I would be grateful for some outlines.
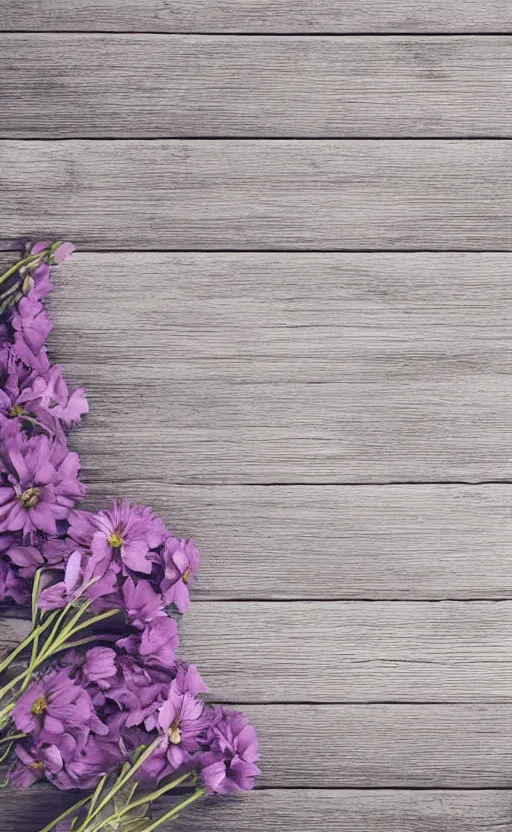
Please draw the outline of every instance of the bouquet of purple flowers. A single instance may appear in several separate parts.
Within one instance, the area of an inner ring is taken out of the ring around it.
[[[0,601],[31,605],[32,625],[29,635],[0,664],[0,763],[6,774],[2,785],[24,790],[42,778],[62,790],[87,790],[87,795],[40,832],[67,832],[151,832],[203,796],[253,788],[259,754],[256,733],[243,714],[206,703],[200,695],[208,691],[196,667],[177,660],[178,618],[189,608],[189,590],[199,565],[199,553],[192,540],[175,538],[149,507],[119,502],[94,514],[76,507],[85,493],[78,455],[68,449],[67,435],[89,410],[83,389],[69,392],[60,366],[50,364],[45,344],[52,325],[42,302],[52,288],[50,268],[66,259],[74,249],[69,243],[41,243],[31,246],[21,260],[0,276]],[[153,802],[180,786],[180,796],[170,810],[154,819]]]

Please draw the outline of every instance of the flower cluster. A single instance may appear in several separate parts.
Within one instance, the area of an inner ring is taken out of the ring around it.
[[[50,266],[63,261],[74,249],[70,244],[38,243],[29,250],[22,261],[3,275],[0,284],[0,601],[9,598],[18,603],[26,601],[31,591],[30,583],[36,569],[44,563],[53,563],[57,550],[50,548],[48,561],[46,542],[49,537],[57,537],[75,505],[86,491],[79,478],[79,457],[67,447],[67,434],[88,410],[83,389],[79,389],[70,394],[59,365],[50,365],[45,343],[52,326],[42,302],[51,289]],[[20,552],[20,547],[28,543],[33,548],[30,556]]]
[[[152,748],[152,752],[138,770],[138,781],[146,787],[154,787],[176,772],[197,772],[209,792],[227,794],[235,790],[252,788],[257,769],[258,749],[255,732],[242,714],[207,705],[199,695],[208,691],[195,666],[176,662],[166,666],[148,664],[141,655],[126,653],[121,640],[112,647],[95,647],[84,653],[69,651],[61,662],[32,684],[18,701],[13,712],[13,719],[17,730],[26,736],[16,744],[17,761],[11,774],[11,783],[16,788],[25,788],[44,777],[62,790],[95,788],[102,776],[116,770],[138,747]]]
[[[181,614],[189,608],[189,583],[195,576],[199,562],[199,553],[192,540],[175,539],[149,507],[114,502],[112,508],[95,514],[77,509],[70,514],[67,532],[63,542],[67,550],[65,566],[60,580],[43,591],[39,600],[39,606],[46,610],[56,609],[80,598],[91,599],[96,610],[116,607],[125,611],[128,621],[141,630],[166,615],[165,608],[174,605]]]
[[[151,832],[204,794],[223,794],[253,788],[259,754],[255,731],[243,714],[208,705],[201,696],[208,691],[195,666],[176,660],[179,641],[177,617],[189,610],[189,589],[199,566],[199,553],[193,541],[175,537],[149,507],[114,501],[111,507],[94,513],[77,507],[86,490],[80,480],[79,457],[68,449],[67,435],[88,410],[82,388],[70,394],[59,366],[51,365],[44,345],[52,326],[42,302],[51,289],[50,266],[63,261],[73,250],[68,243],[39,243],[28,250],[24,258],[0,277],[0,599],[22,604],[32,597],[32,629],[28,638],[0,663],[0,674],[26,649],[31,653],[27,667],[0,687],[0,762],[8,765],[8,780],[15,789],[24,789],[43,778],[62,790],[95,790],[40,832],[98,832],[102,829]],[[153,802],[181,784],[194,786],[193,792],[159,819],[151,820]],[[124,632],[110,625],[120,617]]]

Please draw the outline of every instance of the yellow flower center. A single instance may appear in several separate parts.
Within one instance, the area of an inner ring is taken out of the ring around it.
[[[116,533],[112,533],[108,539],[108,544],[113,548],[117,548],[115,549],[122,547],[122,546],[124,542],[123,538],[121,537]]]
[[[26,509],[33,508],[39,501],[41,489],[37,487],[32,487],[25,490],[18,498],[18,499],[22,506]]]
[[[8,417],[13,418],[20,416],[26,415],[27,411],[23,408],[18,405],[14,405],[8,412]]]
[[[176,720],[171,726],[168,733],[169,739],[172,745],[179,745],[182,740],[182,736],[180,726]]]
[[[44,768],[44,762],[39,761],[35,761],[30,764],[30,768],[34,770],[40,770]]]
[[[187,569],[183,575],[182,578],[185,584],[188,584],[190,579],[190,569]]]
[[[41,696],[35,700],[31,707],[31,713],[38,716],[42,714],[47,708],[47,702],[44,696]]]

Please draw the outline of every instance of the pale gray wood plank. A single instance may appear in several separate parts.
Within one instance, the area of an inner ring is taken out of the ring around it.
[[[512,720],[510,704],[496,705],[302,705],[250,705],[242,708],[258,729],[261,743],[263,775],[259,784],[266,787],[319,788],[337,787],[342,788],[378,787],[391,788],[509,788],[512,775],[512,757],[510,753],[512,738]]]
[[[286,790],[270,789],[252,792],[226,799],[210,799],[189,809],[169,828],[181,832],[189,832],[191,825],[196,832],[274,832],[277,827],[280,832],[407,832],[444,832],[448,829],[452,832],[510,832],[512,828],[512,794],[509,790],[437,791],[401,790]],[[0,809],[0,818],[8,832],[35,832],[74,802],[76,795],[63,794],[44,786],[34,786],[25,794],[3,791]],[[157,812],[172,805],[171,799],[159,802]]]
[[[507,37],[359,37],[274,37],[110,35],[7,34],[0,37],[0,106],[2,113],[1,136],[22,138],[109,137],[334,137],[453,137],[512,136],[509,113],[510,83],[510,56],[512,41]]]
[[[512,602],[331,602],[233,602],[213,603],[196,601],[180,624],[182,636],[180,656],[197,663],[209,685],[213,700],[228,702],[312,702],[316,703],[385,702],[509,702],[512,689]],[[6,619],[1,637],[4,644],[16,645],[29,633],[30,622],[20,619]],[[316,576],[312,558],[312,582]],[[272,572],[280,567],[274,562]]]
[[[181,820],[175,826],[176,832],[188,832],[192,822],[195,832],[256,832],[305,832],[414,832],[498,832],[509,832],[512,828],[512,794],[507,791],[493,791],[453,792],[449,791],[421,792],[416,791],[294,790],[285,791],[269,790],[242,795],[237,798],[198,806],[188,815],[184,813]]]
[[[76,30],[97,31],[211,32],[215,33],[236,32],[331,32],[335,33],[352,32],[491,32],[512,30],[512,12],[509,5],[501,0],[463,0],[430,0],[420,3],[412,3],[408,0],[286,0],[227,0],[215,3],[208,0],[76,0],[71,3],[66,0],[45,0],[44,4],[22,3],[17,0],[3,0],[0,4],[4,29],[42,31]]]
[[[120,471],[117,481],[106,481],[99,468],[88,484],[89,496],[85,504],[95,510],[106,505],[112,494],[154,506],[177,535],[194,536],[204,556],[193,596],[199,599],[409,599],[419,600],[512,598],[512,562],[509,556],[512,495],[509,485],[461,486],[375,486],[354,488],[349,486],[272,487],[228,486],[177,486],[163,480],[132,480]]]
[[[462,789],[509,788],[512,775],[510,747],[512,740],[512,718],[509,704],[453,704],[439,705],[371,704],[333,705],[303,704],[252,704],[239,706],[258,730],[262,754],[261,765],[264,774],[258,779],[259,786],[265,788],[433,788]]]
[[[509,702],[512,690],[512,602],[478,602],[403,603],[391,602],[296,602],[292,603],[252,602],[196,603],[181,624],[182,639],[181,654],[197,662],[209,684],[214,699],[230,702],[281,702],[297,701],[320,702]],[[313,552],[311,556],[312,583],[323,578],[316,573]],[[277,561],[273,563],[272,571],[280,569]]]
[[[251,255],[141,254],[76,255],[59,273],[53,309],[56,322],[53,354],[63,362],[72,381],[86,384],[91,403],[90,421],[72,440],[82,454],[87,480],[92,483],[155,482],[153,493],[170,484],[261,483],[339,483],[511,479],[512,471],[510,448],[511,362],[509,345],[512,317],[509,274],[512,257],[498,254],[462,255]]]
[[[419,249],[509,249],[512,232],[512,143],[504,141],[188,141],[5,141],[0,144],[1,192],[0,196],[1,244],[19,237],[70,237],[83,248],[176,249]]]

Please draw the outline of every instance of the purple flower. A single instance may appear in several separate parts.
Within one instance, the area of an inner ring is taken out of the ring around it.
[[[251,790],[254,786],[254,777],[261,773],[255,763],[260,757],[256,732],[242,713],[226,711],[217,707],[209,734],[208,741],[211,747],[211,751],[206,752],[200,760],[202,781],[209,792],[221,794],[229,794],[236,790]]]
[[[18,357],[30,368],[44,371],[48,369],[49,363],[44,345],[52,328],[52,324],[42,304],[33,294],[29,292],[29,295],[21,299],[13,311],[11,319],[11,324],[14,334],[14,350]]]
[[[173,538],[168,538],[165,542],[162,555],[165,571],[165,576],[162,582],[162,590],[166,604],[174,604],[180,612],[187,612],[190,603],[189,592],[189,583],[194,578],[198,568],[200,559],[200,554],[193,541]]]
[[[123,589],[124,607],[128,617],[135,627],[142,629],[156,618],[165,614],[162,608],[162,597],[155,592],[148,581],[144,580],[140,580],[135,584],[130,577],[123,583]]]
[[[39,542],[37,545],[29,545],[15,544],[10,546],[5,555],[18,567],[20,576],[26,579],[32,579],[39,568],[43,566],[54,567],[61,567],[65,562],[69,554],[65,540],[58,538],[53,538]]]
[[[70,395],[67,385],[62,374],[62,368],[58,365],[54,365],[44,374],[32,374],[25,382],[16,402],[18,406],[24,407],[28,411],[32,410],[37,416],[47,414],[52,423],[59,422],[68,429],[79,422],[88,411],[88,405],[83,388],[78,388]]]
[[[28,788],[40,779],[44,777],[45,773],[45,763],[42,757],[41,750],[35,746],[19,742],[16,746],[16,753],[19,763],[11,769],[9,781],[11,786],[16,790],[23,790]]]
[[[153,513],[150,508],[141,506],[131,506],[127,501],[119,503],[115,501],[111,510],[100,511],[95,517],[95,522],[97,530],[92,539],[91,548],[94,554],[107,558],[115,556],[119,557],[125,568],[148,575],[152,572],[152,563],[149,557],[150,550],[156,548],[162,544],[165,538],[166,532],[164,525]]]
[[[0,531],[22,531],[25,536],[41,531],[51,535],[57,535],[56,521],[66,519],[77,500],[84,495],[85,489],[78,479],[80,465],[78,455],[67,451],[65,447],[55,442],[50,442],[47,436],[34,436],[30,440],[22,437],[4,444],[1,455],[4,472],[0,489]]]
[[[56,735],[64,734],[66,729],[84,726],[92,716],[92,709],[90,699],[81,686],[76,684],[67,669],[52,671],[40,680],[33,683],[17,702],[12,714],[15,723],[18,730],[24,733],[44,732]]]
[[[88,650],[85,664],[83,668],[84,679],[89,683],[95,682],[101,686],[116,676],[117,672],[115,651],[109,648],[101,647],[96,647]]]
[[[139,657],[147,666],[158,665],[169,668],[173,667],[175,660],[175,654],[179,643],[178,628],[176,620],[165,616],[161,616],[156,618],[147,625],[141,635],[132,635],[117,642],[120,647],[126,649],[129,654]]]
[[[52,256],[53,262],[56,264],[60,264],[70,257],[73,252],[74,252],[75,248],[73,244],[69,242],[61,242],[58,247],[54,249]]]
[[[211,723],[212,714],[203,701],[199,700],[194,694],[187,690],[183,691],[178,682],[172,681],[167,698],[158,715],[158,726],[163,736],[163,748],[165,748],[169,764],[176,770],[183,764],[190,761],[192,753],[198,750],[200,746],[200,742]]]
[[[102,776],[115,770],[123,760],[123,754],[118,744],[78,728],[55,737],[37,737],[19,742],[16,747],[18,762],[13,768],[10,775],[10,782],[14,789],[26,789],[43,776],[61,790],[88,789],[95,787]]]
[[[40,608],[46,610],[59,608],[68,602],[83,597],[94,602],[93,609],[98,612],[108,609],[120,608],[125,611],[129,623],[142,631],[165,615],[165,605],[174,602],[183,611],[189,602],[187,584],[197,567],[199,554],[192,541],[180,541],[171,538],[161,520],[147,507],[124,503],[114,503],[112,509],[101,511],[96,514],[77,510],[70,512],[67,542],[69,550],[69,559],[62,579],[42,592],[39,599]],[[159,624],[147,631],[142,643],[143,655],[158,662],[167,663],[174,647],[174,625]],[[164,645],[163,633],[169,637],[169,643]],[[164,557],[168,560],[167,570],[163,569]]]
[[[0,353],[0,426],[4,437],[9,424],[13,422],[28,435],[44,432],[64,443],[63,428],[67,430],[80,421],[81,417],[89,410],[82,388],[70,395],[62,374],[62,369],[57,365],[48,369],[45,373],[30,370],[8,349],[4,348]],[[13,435],[13,431],[9,429],[9,434]]]
[[[30,597],[31,590],[29,583],[20,576],[20,571],[15,568],[11,560],[4,552],[0,551],[0,603],[10,597],[16,604],[24,604]],[[0,543],[0,547],[4,544]]]

